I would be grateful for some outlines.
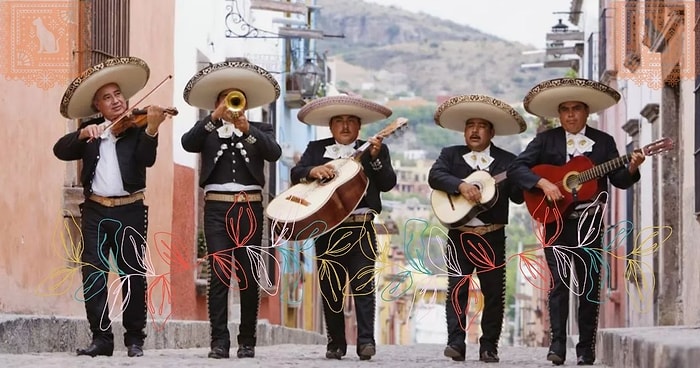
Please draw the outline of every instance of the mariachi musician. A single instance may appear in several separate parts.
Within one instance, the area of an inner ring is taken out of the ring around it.
[[[372,222],[373,217],[383,211],[379,192],[387,192],[395,186],[397,179],[391,163],[388,147],[382,143],[382,137],[368,138],[369,152],[361,156],[361,167],[369,182],[367,190],[359,204],[345,221],[331,231],[325,233],[314,240],[319,270],[333,268],[327,272],[319,272],[320,286],[324,301],[323,305],[328,339],[326,359],[340,359],[347,353],[347,343],[345,335],[344,294],[346,279],[350,280],[350,294],[354,297],[357,320],[357,354],[361,360],[369,360],[376,352],[376,343],[374,337],[375,299],[373,278],[377,247],[376,236]],[[341,95],[319,98],[304,106],[298,113],[298,119],[308,125],[329,127],[332,137],[310,142],[296,165],[291,170],[291,179],[294,184],[334,178],[336,174],[334,167],[326,164],[333,160],[349,157],[366,142],[358,139],[361,127],[388,118],[393,112],[386,107],[359,97]]]
[[[527,111],[540,117],[559,118],[561,126],[542,132],[535,137],[513,163],[507,175],[524,190],[542,192],[542,206],[564,200],[562,190],[550,180],[533,172],[532,168],[541,165],[564,166],[573,158],[584,155],[594,165],[618,158],[618,149],[613,137],[606,133],[587,125],[589,114],[599,112],[616,104],[620,98],[620,94],[612,88],[596,81],[574,78],[560,78],[542,82],[531,89],[524,99],[524,106]],[[592,365],[595,360],[595,345],[600,301],[602,222],[602,207],[607,199],[606,195],[597,195],[591,198],[581,198],[574,206],[574,210],[559,221],[548,222],[544,227],[545,255],[553,284],[549,294],[549,310],[551,326],[551,344],[546,358],[557,366],[563,364],[566,357],[567,322],[569,309],[570,269],[559,262],[564,258],[574,265],[576,278],[583,289],[578,291],[579,296],[578,317],[579,340],[576,346],[577,365]],[[640,179],[638,168],[645,158],[641,152],[634,152],[628,165],[612,171],[598,179],[598,191],[608,190],[608,181],[617,188],[627,189]]]
[[[503,322],[505,302],[505,227],[509,218],[509,199],[515,203],[523,203],[522,191],[512,184],[512,180],[504,179],[496,184],[499,195],[490,207],[460,226],[450,228],[448,232],[449,241],[446,254],[455,256],[457,268],[449,269],[448,286],[448,299],[446,306],[448,341],[443,354],[457,361],[465,361],[465,342],[468,317],[469,281],[476,270],[484,297],[483,315],[481,321],[482,335],[480,339],[479,360],[485,362],[499,362],[498,343]],[[484,95],[473,94],[453,97],[437,107],[434,117],[435,121],[441,127],[463,133],[466,144],[444,148],[430,170],[428,179],[430,187],[450,195],[458,195],[475,204],[481,203],[484,186],[469,180],[472,174],[485,171],[492,176],[504,173],[516,155],[492,144],[492,138],[496,135],[509,135],[521,133],[526,129],[525,121],[519,113],[503,101]],[[470,254],[488,253],[489,263],[476,261]]]
[[[269,72],[254,64],[238,61],[228,61],[211,65],[197,72],[186,85],[183,98],[190,105],[213,112],[197,122],[180,140],[185,151],[201,154],[199,182],[205,193],[204,229],[209,261],[208,307],[211,332],[209,359],[229,358],[230,338],[228,327],[228,298],[233,274],[237,280],[241,302],[241,318],[237,340],[237,358],[254,358],[257,339],[256,332],[259,308],[259,287],[253,261],[261,251],[263,235],[263,217],[262,190],[265,184],[264,162],[275,162],[281,155],[281,148],[275,139],[274,130],[270,124],[248,121],[244,111],[274,102],[280,96],[279,84]]]
[[[115,272],[122,280],[122,303],[124,334],[124,342],[129,357],[142,357],[146,323],[146,279],[143,259],[147,236],[148,208],[144,203],[146,183],[146,168],[155,164],[158,141],[158,131],[167,109],[157,106],[148,106],[146,118],[139,118],[140,124],[135,123],[136,116],[129,114],[127,101],[144,87],[149,77],[149,68],[143,60],[133,57],[121,57],[107,60],[87,69],[70,84],[63,96],[60,108],[61,114],[68,119],[82,119],[100,113],[100,117],[82,122],[77,130],[60,138],[54,146],[54,155],[63,161],[82,160],[81,178],[85,199],[81,206],[81,227],[84,248],[81,256],[84,304],[93,340],[88,347],[77,350],[77,355],[111,356],[114,348],[114,340],[109,317],[107,280],[110,272]],[[139,240],[138,244],[122,244],[120,240],[129,237]],[[110,269],[109,254],[114,254],[116,270]]]

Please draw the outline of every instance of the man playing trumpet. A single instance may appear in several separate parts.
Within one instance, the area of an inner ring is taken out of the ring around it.
[[[199,121],[182,137],[181,142],[186,151],[201,154],[199,182],[205,193],[204,230],[210,267],[208,295],[208,307],[211,331],[209,358],[229,358],[230,338],[228,327],[228,297],[234,270],[240,293],[241,311],[237,356],[241,358],[254,358],[259,304],[259,287],[251,258],[261,250],[263,230],[263,219],[262,190],[265,184],[264,163],[276,161],[281,155],[281,148],[275,139],[273,127],[269,124],[248,122],[243,110],[270,104],[279,97],[280,89],[275,79],[265,70],[255,65],[244,62],[230,61],[215,64],[205,68],[192,77],[185,88],[184,99],[190,105],[213,112]]]

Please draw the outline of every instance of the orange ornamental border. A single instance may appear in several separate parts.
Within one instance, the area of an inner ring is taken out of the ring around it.
[[[34,85],[40,89],[47,90],[57,85],[63,85],[69,80],[72,63],[72,48],[71,41],[76,33],[77,28],[76,9],[69,0],[44,1],[0,1],[0,74],[7,80],[21,80],[28,86]]]
[[[618,73],[617,78],[631,80],[638,85],[646,84],[649,88],[660,89],[665,84],[675,86],[682,80],[695,79],[695,65],[696,61],[694,38],[695,14],[695,1],[641,1],[635,2],[613,1],[612,6],[614,13],[614,25],[613,30],[615,46],[615,67]],[[651,52],[654,42],[667,44],[663,52]],[[678,63],[679,67],[674,67]]]

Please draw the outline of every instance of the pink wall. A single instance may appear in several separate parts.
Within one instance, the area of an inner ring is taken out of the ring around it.
[[[74,125],[59,114],[59,104],[66,87],[79,72],[73,52],[78,43],[77,32],[69,26],[77,23],[77,0],[46,2],[0,2],[0,34],[17,33],[17,38],[0,37],[0,101],[3,105],[0,116],[4,126],[0,131],[0,185],[0,280],[0,312],[69,315],[84,315],[84,306],[73,298],[81,283],[79,269],[69,262],[70,239],[62,236],[63,189],[67,174],[76,170],[53,156],[52,147],[56,140],[68,131],[64,127]],[[165,0],[131,2],[131,55],[144,59],[150,65],[151,77],[146,89],[151,88],[173,70],[173,2]],[[150,207],[149,226],[149,246],[153,243],[153,234],[160,232],[171,233],[173,224],[173,180],[174,174],[171,121],[166,121],[160,131],[157,164],[148,171],[146,202]],[[40,44],[33,27],[37,18],[42,18],[47,28],[56,38],[57,49],[40,51]],[[173,87],[170,81],[144,103],[172,106]],[[168,273],[168,267],[165,261],[150,246],[156,273]],[[66,15],[76,18],[67,23],[62,18]],[[37,286],[53,295],[37,292]],[[51,281],[41,284],[49,276]]]

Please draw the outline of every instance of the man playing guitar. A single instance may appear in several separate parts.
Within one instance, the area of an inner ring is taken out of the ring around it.
[[[616,104],[621,94],[606,85],[593,81],[582,79],[562,78],[543,82],[532,88],[524,100],[524,106],[527,111],[540,117],[558,117],[562,126],[538,134],[513,163],[508,171],[508,177],[526,191],[542,191],[542,205],[551,208],[556,202],[564,199],[562,180],[553,182],[536,173],[533,167],[540,165],[563,165],[579,156],[584,156],[594,164],[601,164],[619,156],[613,136],[586,125],[589,114],[601,111]],[[578,314],[579,328],[579,341],[576,347],[577,365],[592,365],[595,360],[595,343],[599,308],[600,278],[600,257],[592,252],[600,251],[602,238],[601,226],[602,212],[599,207],[607,198],[603,195],[574,199],[573,212],[564,213],[565,217],[555,222],[550,222],[543,218],[535,219],[544,224],[544,250],[548,267],[552,275],[553,285],[549,295],[549,309],[552,333],[552,341],[547,357],[554,365],[563,365],[566,355],[566,345],[570,274],[568,268],[559,266],[560,257],[566,257],[575,264],[576,278],[585,290],[580,290]],[[630,155],[629,163],[600,177],[597,183],[598,193],[607,190],[608,182],[621,189],[627,189],[640,179],[638,168],[645,156],[639,151]],[[578,198],[567,191],[568,197]],[[597,230],[592,236],[591,229]]]
[[[369,360],[376,352],[376,343],[374,337],[374,327],[376,298],[374,291],[374,271],[377,247],[376,236],[371,219],[383,209],[379,193],[390,191],[396,184],[397,178],[392,166],[388,147],[382,143],[382,136],[368,138],[368,154],[361,156],[360,163],[367,180],[366,192],[361,188],[361,199],[346,219],[338,226],[314,239],[320,286],[324,301],[323,306],[327,330],[328,342],[325,357],[329,359],[341,359],[347,352],[347,343],[345,335],[344,294],[346,280],[350,280],[350,294],[354,298],[357,320],[357,354],[361,360]],[[316,99],[303,107],[298,114],[298,119],[306,124],[329,127],[332,137],[310,142],[298,162],[291,170],[291,179],[294,184],[318,181],[332,180],[338,175],[335,169],[329,162],[351,156],[366,142],[357,140],[361,126],[387,119],[393,113],[390,109],[366,99],[351,96],[339,95]]]
[[[448,234],[449,240],[446,251],[447,256],[455,259],[456,269],[449,268],[448,289],[449,299],[446,304],[448,339],[444,354],[456,361],[465,361],[465,343],[468,315],[469,287],[472,274],[476,269],[484,297],[483,316],[481,322],[483,334],[480,340],[479,361],[498,362],[498,346],[504,314],[505,291],[505,225],[508,221],[509,199],[516,203],[523,203],[523,192],[504,178],[497,184],[500,194],[489,209],[483,211],[473,218],[459,222],[457,227],[446,224],[450,228]],[[516,156],[494,145],[491,140],[496,135],[508,135],[522,133],[526,128],[526,123],[519,113],[506,103],[488,96],[478,95],[465,95],[451,98],[438,107],[435,114],[435,122],[443,128],[463,132],[466,144],[444,148],[430,170],[428,180],[431,188],[444,193],[454,208],[462,201],[483,206],[482,198],[486,192],[483,184],[471,181],[473,174],[487,172],[491,175],[504,173]],[[474,260],[469,254],[488,254],[490,259],[489,266]]]

